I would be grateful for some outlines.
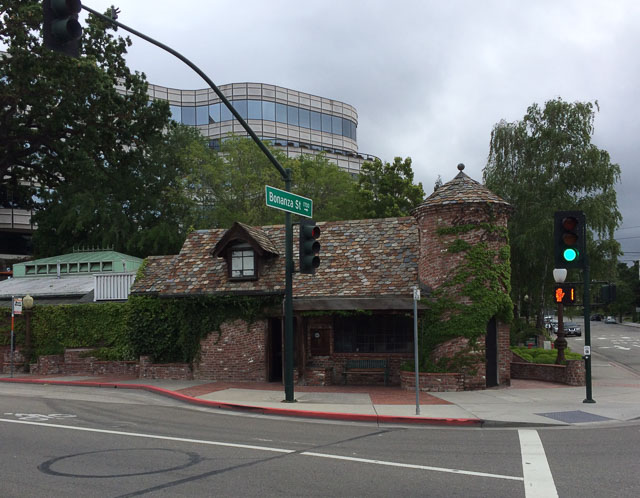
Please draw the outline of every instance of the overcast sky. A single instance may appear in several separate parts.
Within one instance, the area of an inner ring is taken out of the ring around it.
[[[640,218],[636,194],[640,188],[640,121],[638,112],[640,91],[640,3],[636,0],[553,0],[549,1],[421,0],[336,0],[258,0],[228,1],[206,0],[132,0],[115,3],[121,10],[119,21],[169,45],[200,67],[218,85],[235,82],[257,82],[273,84],[349,103],[359,111],[358,144],[360,151],[391,161],[395,156],[412,157],[415,175],[429,195],[439,174],[445,183],[457,174],[456,164],[464,162],[466,173],[480,182],[486,162],[491,129],[500,120],[522,120],[528,106],[561,96],[566,101],[599,101],[600,112],[596,115],[594,144],[608,151],[622,170],[622,181],[617,187],[619,207],[624,217],[622,228],[616,234],[625,252],[624,260],[640,259]],[[151,83],[182,89],[203,89],[207,85],[179,60],[135,36],[127,58],[131,68],[145,73]],[[118,0],[83,0],[83,4],[101,12]]]

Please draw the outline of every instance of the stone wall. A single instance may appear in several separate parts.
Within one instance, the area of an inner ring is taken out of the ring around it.
[[[419,373],[419,390],[425,392],[436,392],[461,391],[465,390],[464,375],[460,373]],[[402,371],[401,374],[401,388],[405,390],[410,390],[415,391],[415,372]]]
[[[150,356],[140,356],[139,378],[148,379],[160,379],[183,380],[191,380],[194,378],[192,369],[190,365],[185,363],[153,364]]]
[[[89,376],[100,376],[111,375],[137,377],[140,369],[138,361],[109,361],[99,360],[91,354],[93,349],[81,348],[79,349],[67,349],[63,355],[54,355],[40,356],[35,364],[30,364],[30,373],[37,375],[56,375],[54,374]]]

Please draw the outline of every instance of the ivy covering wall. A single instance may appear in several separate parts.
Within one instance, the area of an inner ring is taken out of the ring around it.
[[[486,334],[486,326],[494,316],[501,322],[511,323],[513,316],[513,306],[510,296],[510,252],[507,228],[488,223],[480,223],[441,228],[437,233],[441,237],[455,235],[459,236],[446,245],[448,253],[464,253],[463,260],[452,272],[444,283],[437,288],[425,302],[427,309],[421,321],[420,334],[420,345],[421,369],[425,371],[456,371],[465,364],[465,354],[442,361],[440,365],[435,365],[430,359],[430,354],[436,346],[456,337],[467,337],[472,349],[480,337]],[[472,231],[478,232],[480,242],[473,244],[459,237]],[[497,249],[492,249],[489,243],[482,240],[495,240],[496,237],[505,240],[504,245]]]
[[[269,310],[277,312],[281,297],[213,296],[175,299],[162,299],[144,296],[130,296],[129,301],[122,303],[110,303],[49,306],[35,306],[32,313],[32,360],[42,355],[62,354],[66,348],[97,348],[97,352],[91,353],[102,359],[115,360],[137,360],[140,355],[151,355],[156,362],[190,362],[197,358],[201,339],[212,333],[219,333],[219,328],[222,323],[229,320],[242,319],[249,324],[268,314]],[[17,345],[24,345],[25,320],[23,315],[15,318],[15,339]],[[10,329],[10,310],[0,310],[0,323],[8,325],[7,333]],[[2,334],[2,344],[9,344],[9,334]]]

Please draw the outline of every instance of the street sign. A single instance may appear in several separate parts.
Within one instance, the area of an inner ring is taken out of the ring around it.
[[[266,185],[265,189],[266,206],[278,209],[300,215],[305,217],[312,218],[313,200],[295,194]]]
[[[589,356],[591,354],[591,350],[590,346],[586,345],[584,347],[584,354],[585,356]]]
[[[22,314],[22,298],[20,297],[14,297],[13,300],[13,313],[14,315],[18,315]]]

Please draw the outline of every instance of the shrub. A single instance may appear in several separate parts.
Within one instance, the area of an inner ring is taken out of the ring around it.
[[[557,357],[557,350],[554,349],[550,350],[546,350],[542,348],[511,347],[511,350],[527,361],[534,363],[545,364],[555,364]],[[565,358],[569,360],[583,359],[579,353],[571,352],[568,347],[565,351]]]

